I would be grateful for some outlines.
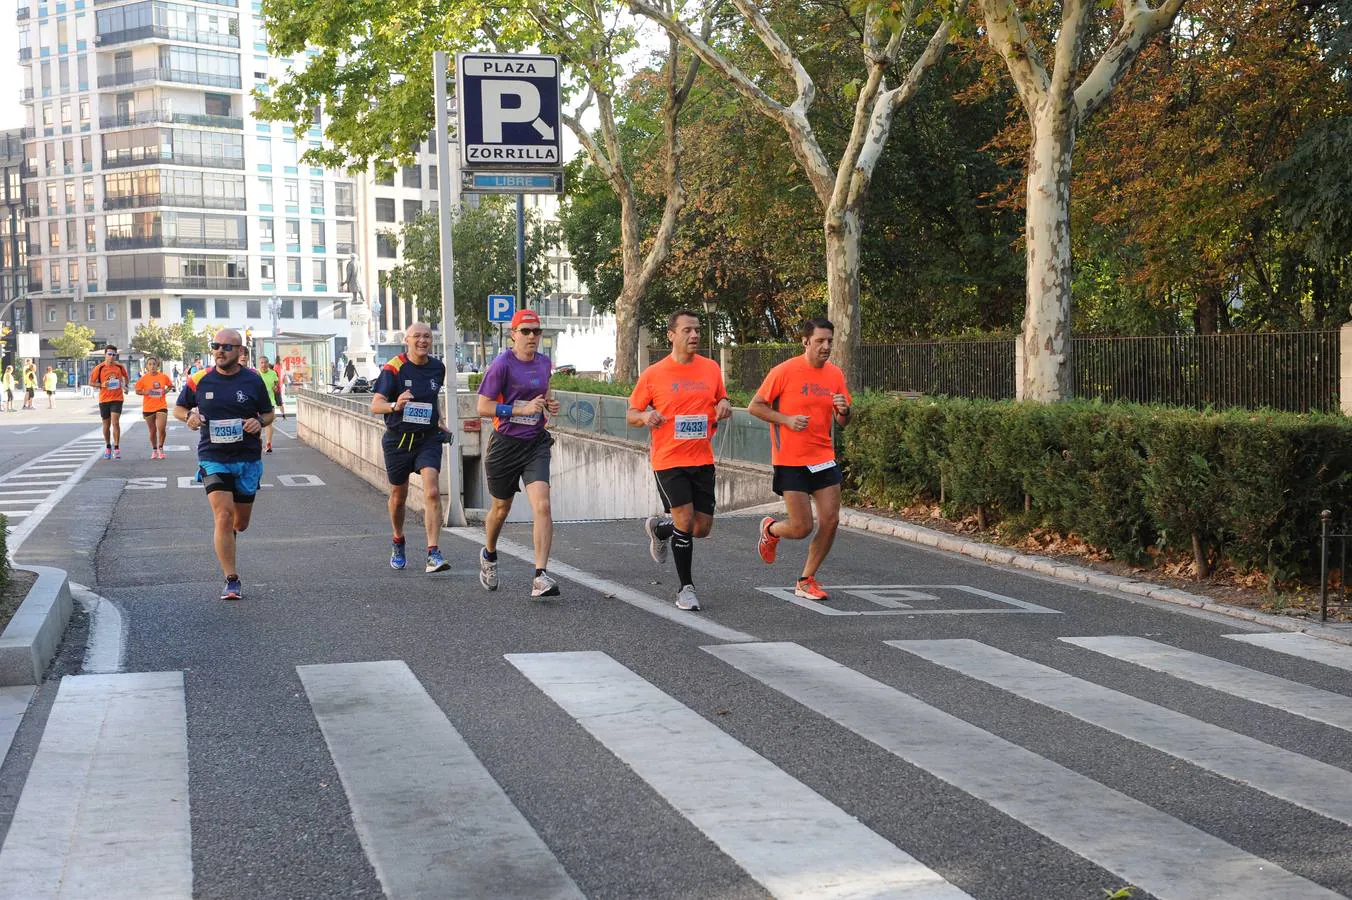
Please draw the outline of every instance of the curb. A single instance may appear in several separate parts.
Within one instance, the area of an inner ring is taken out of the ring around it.
[[[39,566],[24,566],[17,569],[36,573],[38,578],[0,637],[0,687],[41,684],[43,673],[55,654],[63,632],[73,612],[73,602],[66,570]]]
[[[1008,548],[973,540],[917,525],[880,516],[845,507],[841,510],[840,525],[857,530],[897,538],[911,543],[960,554],[986,562],[1009,566],[1103,590],[1185,606],[1259,624],[1276,630],[1300,633],[1339,644],[1352,645],[1352,629],[1344,631],[1336,627],[1263,613],[1218,602],[1208,597],[1146,581],[1108,574],[1045,557],[1022,553]]]

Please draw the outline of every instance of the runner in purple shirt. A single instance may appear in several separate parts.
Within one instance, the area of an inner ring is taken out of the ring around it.
[[[534,598],[558,595],[558,585],[547,572],[547,562],[552,542],[552,519],[549,484],[552,438],[545,426],[545,413],[556,414],[560,404],[549,395],[550,359],[537,352],[541,334],[540,318],[533,310],[518,310],[511,321],[512,349],[496,358],[487,370],[479,388],[478,411],[481,416],[492,416],[494,427],[484,459],[491,504],[485,519],[485,544],[479,559],[481,585],[488,590],[496,590],[498,583],[496,541],[510,511],[514,496],[523,483],[533,510],[533,534],[535,570],[530,597]]]

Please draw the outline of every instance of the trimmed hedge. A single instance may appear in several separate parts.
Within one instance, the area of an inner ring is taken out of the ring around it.
[[[1245,411],[1203,412],[1182,409],[1078,402],[1050,405],[947,399],[910,400],[872,397],[858,399],[855,416],[843,439],[850,485],[865,502],[895,508],[922,502],[939,503],[952,515],[975,514],[985,524],[1000,522],[1017,529],[1041,527],[1076,536],[1118,558],[1140,563],[1159,547],[1191,555],[1203,575],[1223,559],[1244,570],[1261,570],[1274,580],[1319,578],[1319,511],[1331,508],[1340,522],[1352,496],[1352,424],[1340,416]]]
[[[7,545],[7,517],[0,513],[0,593],[4,592],[8,585],[11,573]]]

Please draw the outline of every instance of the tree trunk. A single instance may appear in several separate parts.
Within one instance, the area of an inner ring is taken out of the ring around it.
[[[1074,123],[1069,114],[1058,115],[1053,112],[1041,115],[1032,122],[1033,137],[1027,173],[1026,256],[1027,299],[1022,335],[1025,358],[1023,379],[1019,392],[1019,399],[1045,403],[1069,399],[1074,391],[1070,363],[1071,341],[1072,259],[1070,216],[1071,167],[1075,137]]]
[[[615,368],[615,381],[623,383],[632,383],[637,380],[639,321],[639,307],[647,286],[641,279],[641,225],[631,190],[618,191],[621,205],[621,248],[623,271],[623,286],[616,300],[616,324],[617,330]]]
[[[1222,325],[1221,318],[1223,306],[1223,296],[1220,286],[1206,286],[1199,293],[1194,315],[1195,330],[1199,334],[1218,334]]]
[[[828,293],[828,316],[835,327],[832,361],[842,369],[848,383],[858,385],[859,350],[861,342],[861,320],[859,303],[860,287],[860,246],[861,224],[859,207],[854,205],[835,215],[828,213],[825,223],[825,234]]]

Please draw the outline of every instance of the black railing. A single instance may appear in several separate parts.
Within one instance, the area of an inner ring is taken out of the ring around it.
[[[108,277],[107,282],[107,291],[145,290],[161,288],[170,289],[214,290],[249,290],[249,281],[247,277],[234,278],[226,277],[194,276],[136,276],[132,277]]]
[[[104,203],[104,210],[131,209],[164,206],[180,207],[195,209],[215,209],[242,210],[246,208],[245,198],[235,198],[204,196],[191,196],[160,194],[137,195],[106,197]]]
[[[159,235],[135,236],[109,236],[105,237],[105,251],[162,248],[191,249],[236,250],[247,249],[247,240],[240,239],[193,237],[178,237]]]
[[[137,84],[156,81],[162,81],[232,89],[241,89],[241,77],[162,67],[145,69],[130,70],[99,76],[98,87],[102,88]]]
[[[129,114],[100,117],[100,127],[105,129],[161,123],[190,125],[238,130],[243,130],[243,119],[239,117],[199,114],[174,113],[157,110],[152,110]]]
[[[95,45],[102,47],[148,39],[159,39],[235,48],[240,46],[239,36],[235,35],[176,28],[159,25],[145,25],[139,27],[95,35]]]
[[[243,158],[211,156],[179,152],[161,153],[154,156],[105,158],[102,166],[106,169],[156,165],[175,165],[242,170],[244,166]]]

